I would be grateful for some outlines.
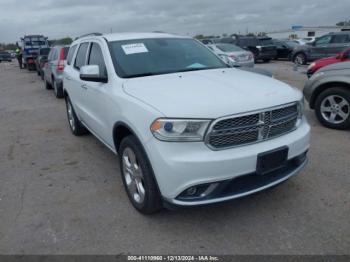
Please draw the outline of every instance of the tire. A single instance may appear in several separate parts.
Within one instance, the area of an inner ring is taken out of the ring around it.
[[[52,87],[44,78],[44,83],[45,89],[49,90],[53,88]]]
[[[119,155],[120,168],[124,186],[130,201],[136,210],[143,214],[152,214],[161,210],[163,206],[158,188],[154,176],[152,168],[145,152],[135,136],[130,135],[124,138],[120,144]]]
[[[294,63],[298,65],[306,65],[307,61],[307,58],[305,54],[303,53],[298,53],[294,56],[293,61]]]
[[[315,102],[315,112],[318,119],[320,123],[329,128],[343,130],[350,128],[350,90],[346,88],[342,87],[333,87],[326,90],[319,94]]]
[[[53,80],[53,85],[54,93],[56,97],[57,98],[59,99],[64,97],[63,90],[62,86],[59,86],[55,80],[53,78],[52,82]]]
[[[84,135],[88,133],[88,131],[77,117],[73,107],[69,98],[70,97],[66,97],[66,106],[68,122],[71,130],[72,134],[76,136],[80,136]]]

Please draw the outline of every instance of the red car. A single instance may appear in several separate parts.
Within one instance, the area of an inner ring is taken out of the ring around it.
[[[334,57],[330,57],[317,60],[309,65],[307,72],[307,76],[310,78],[315,72],[321,68],[331,64],[348,61],[350,61],[350,48],[349,48],[347,49],[346,49],[342,52],[338,54],[338,55]]]

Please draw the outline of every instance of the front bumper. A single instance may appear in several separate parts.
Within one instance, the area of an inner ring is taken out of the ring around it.
[[[251,194],[273,186],[280,183],[299,172],[306,165],[306,158],[303,163],[288,170],[283,175],[280,171],[275,177],[277,178],[265,183],[257,183],[246,190],[241,192],[235,189],[230,193],[212,195],[208,198],[191,201],[181,199],[180,194],[189,188],[195,186],[212,183],[221,183],[229,181],[233,181],[231,186],[235,184],[234,179],[248,175],[255,174],[257,162],[257,155],[287,145],[289,149],[288,156],[289,161],[307,152],[309,146],[310,128],[305,118],[299,127],[294,131],[284,135],[267,141],[220,151],[214,151],[208,148],[203,142],[181,143],[162,142],[152,138],[146,145],[146,150],[152,165],[159,188],[162,196],[165,201],[175,205],[188,206],[214,203],[229,200]]]
[[[247,61],[243,61],[235,62],[235,66],[236,65],[240,67],[247,67],[251,68],[254,67],[254,60],[251,60]]]

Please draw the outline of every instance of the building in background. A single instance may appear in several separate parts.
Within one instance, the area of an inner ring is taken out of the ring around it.
[[[326,26],[312,27],[296,26],[292,26],[292,28],[287,30],[274,31],[272,32],[267,33],[268,36],[273,38],[280,39],[284,39],[291,38],[295,39],[298,38],[298,39],[310,37],[319,37],[323,35],[327,34],[331,32],[350,31],[350,26]]]

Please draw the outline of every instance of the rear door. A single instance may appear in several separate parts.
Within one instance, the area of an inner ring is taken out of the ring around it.
[[[48,69],[47,80],[51,85],[52,83],[52,76],[55,69],[57,58],[58,60],[58,50],[57,48],[53,48],[53,52],[51,57],[49,61],[48,62]]]
[[[55,50],[55,48],[52,48],[49,53],[48,58],[48,60],[44,67],[43,72],[44,70],[44,75],[45,81],[49,82],[50,84],[49,79],[51,78],[50,69],[50,63],[52,60]]]
[[[331,42],[328,46],[328,51],[327,49],[328,55],[329,56],[335,56],[339,53],[343,51],[348,47],[350,46],[350,39],[349,34],[335,34],[337,35],[333,35]]]
[[[110,131],[111,132],[113,123],[108,123],[108,116],[111,106],[108,106],[111,102],[108,92],[112,92],[111,91],[112,86],[108,82],[104,83],[87,81],[83,81],[86,86],[86,115],[85,124],[102,140],[107,144],[113,148],[113,141],[109,141],[111,137]],[[108,78],[108,74],[105,62],[105,55],[103,53],[101,46],[102,43],[97,42],[91,42],[90,48],[88,54],[87,65],[98,65],[100,70],[100,75]]]
[[[74,108],[74,109],[78,116],[79,120],[85,121],[86,117],[86,94],[87,96],[86,90],[86,86],[80,78],[80,68],[86,64],[87,57],[87,53],[89,46],[90,42],[82,42],[79,46],[76,55],[72,64],[71,70],[69,71],[69,75],[64,76],[69,78],[69,88],[68,93]]]

